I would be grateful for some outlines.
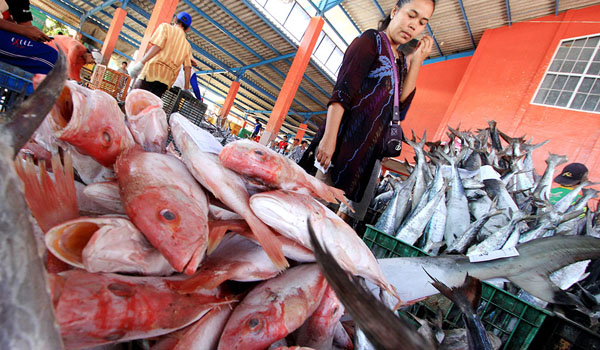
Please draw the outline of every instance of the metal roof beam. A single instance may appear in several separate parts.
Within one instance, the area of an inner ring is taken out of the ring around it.
[[[89,17],[93,15],[98,12],[99,12],[112,5],[116,2],[121,0],[109,0],[104,2],[100,5],[93,8],[91,9],[93,10],[88,11],[81,17],[81,21],[83,22]]]
[[[464,8],[463,0],[458,0],[459,5],[464,19],[466,28],[468,32],[469,36],[473,46],[473,48],[477,48],[476,47],[473,36],[471,31],[469,22],[467,17],[466,12]]]
[[[277,33],[293,47],[296,49],[298,48],[296,44],[289,38],[278,28],[250,3],[249,0],[241,0],[249,9],[273,30]],[[313,64],[317,70],[333,84],[336,82],[325,72],[323,70],[319,65],[313,62]]]
[[[431,28],[428,22],[426,25],[426,27],[431,37],[433,38],[434,42],[435,45],[437,49],[440,54],[440,56],[444,56],[444,55]]]
[[[511,12],[509,0],[505,0],[506,5],[507,17],[508,21],[508,25],[510,26],[512,25]]]
[[[319,10],[321,15],[328,11],[334,7],[341,4],[344,0],[320,0],[318,7]]]
[[[385,13],[380,5],[377,0],[373,0],[373,2],[376,7],[380,13],[382,18],[386,18],[386,14]]]
[[[55,16],[33,5],[29,5],[33,8],[34,8],[47,16],[60,23],[75,30],[79,29],[78,28]],[[86,33],[80,33],[91,40],[103,45],[103,42],[97,39]],[[133,61],[133,58],[132,58],[126,54],[116,49],[113,51]]]
[[[324,18],[325,22],[329,25],[334,32],[344,43],[344,44],[348,46],[349,45],[345,39],[345,38],[341,36],[341,35],[331,23],[324,14],[325,13],[320,13],[320,15]],[[319,12],[321,11],[320,7],[317,5],[311,0],[309,0],[310,4]],[[321,2],[326,1],[331,1],[329,0],[321,0]],[[339,1],[340,3],[343,1]]]
[[[67,0],[50,0],[54,3],[58,5],[81,19],[83,11],[76,5]],[[120,33],[120,37],[131,45],[133,46],[138,45],[139,47],[139,42],[134,39],[127,34],[123,33]],[[105,22],[101,20],[94,16],[90,16],[90,19],[105,27],[107,31],[110,26]],[[84,23],[81,21],[80,26]],[[75,29],[79,31],[78,27]]]
[[[188,0],[183,0],[183,2],[189,6],[195,11],[207,20],[214,26],[220,30],[229,37],[248,51],[261,60],[265,61],[265,58],[263,57],[238,38],[232,33],[220,24],[214,20],[207,14],[198,7]],[[299,90],[314,101],[316,103],[324,107],[325,106],[321,101],[317,99],[302,87],[299,87]],[[286,75],[274,66],[271,66],[280,76],[285,77]],[[248,27],[249,28],[245,28],[252,33],[255,33]],[[297,101],[296,101],[299,105],[303,105]]]
[[[340,5],[340,7],[343,12],[353,25],[360,35],[362,32],[361,30],[356,23],[351,17],[347,11],[346,11],[344,7]]]
[[[559,12],[559,0],[556,0],[555,5],[555,16],[558,16]]]
[[[237,22],[241,26],[249,32],[252,36],[260,41],[271,50],[278,55],[282,54],[253,30],[248,26],[238,17],[229,10],[222,4],[217,0],[210,0],[223,11]],[[305,73],[304,77],[315,87],[325,95],[328,97],[329,93],[323,89],[320,85],[316,83],[310,78]],[[271,65],[271,68],[275,69],[278,73],[282,73],[275,67]],[[292,62],[285,60],[291,66]],[[325,76],[330,80],[329,77]]]
[[[141,34],[135,29],[126,23],[123,23],[123,26],[128,29],[142,38],[143,38],[143,35]],[[143,23],[136,18],[130,15],[129,11],[127,15],[127,16],[139,25],[146,28],[146,24]],[[133,6],[137,6],[133,3],[129,3],[129,0],[124,0],[122,3],[121,8],[125,9],[127,6],[132,5],[129,7]],[[106,16],[112,18],[114,14],[111,14],[105,11],[106,10],[102,10],[99,12]],[[81,0],[85,3],[91,7],[95,7],[95,4],[94,4],[88,0]],[[119,8],[113,4],[110,6],[114,9],[115,9]],[[138,41],[138,45],[139,47],[139,43]]]

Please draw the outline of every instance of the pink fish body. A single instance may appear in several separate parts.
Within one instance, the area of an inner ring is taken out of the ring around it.
[[[182,328],[200,319],[204,314],[217,305],[228,303],[219,297],[217,290],[199,292],[192,294],[184,294],[172,289],[164,278],[152,277],[132,277],[113,274],[94,274],[79,270],[72,270],[56,275],[51,275],[50,281],[56,317],[65,346],[70,349],[78,349],[136,339],[153,337],[169,333]]]
[[[219,156],[223,165],[249,178],[257,181],[273,188],[305,193],[333,203],[338,201],[346,202],[343,191],[327,185],[314,177],[308,174],[299,166],[291,160],[258,143],[248,140],[240,140],[228,144],[224,147]]]
[[[208,201],[205,194],[180,160],[168,155],[143,151],[139,148],[131,148],[121,155],[115,164],[123,206],[130,219],[146,237],[166,258],[176,271],[192,274],[205,256],[208,236]]]
[[[130,130],[135,141],[147,151],[164,153],[165,151],[168,134],[168,126],[166,113],[164,112],[162,100],[157,96],[147,90],[139,89],[134,89],[129,92],[126,98],[125,105],[125,109]]]
[[[307,219],[310,217],[317,236],[322,245],[326,247],[343,269],[350,273],[366,278],[396,296],[393,286],[387,281],[377,261],[369,249],[352,228],[334,213],[309,195],[278,190],[255,194],[251,197],[250,204],[252,209],[262,221],[273,228],[282,235],[294,240],[306,247],[311,247]]]
[[[305,264],[289,269],[278,277],[265,281],[253,289],[236,308],[227,323],[221,337],[218,350],[234,350],[238,349],[251,350],[265,349],[276,341],[285,337],[302,325],[318,306],[320,302],[326,287],[326,282],[317,264]]]
[[[271,229],[256,217],[249,205],[249,195],[242,180],[238,174],[223,166],[214,152],[219,150],[221,146],[210,134],[194,125],[181,115],[173,114],[170,119],[173,136],[176,143],[181,150],[183,160],[194,177],[218,199],[245,219],[259,242],[273,262],[281,271],[289,265],[283,253],[282,248]]]
[[[122,151],[134,145],[134,140],[125,123],[123,114],[119,108],[115,99],[108,94],[100,90],[92,90],[81,86],[71,81],[67,81],[61,95],[50,113],[51,127],[57,138],[74,146],[82,153],[90,156],[103,166],[110,167]]]
[[[211,350],[216,350],[218,345],[221,334],[235,306],[235,300],[232,304],[214,308],[211,310],[199,320],[193,324],[181,330],[167,335],[151,348],[151,350],[190,350],[194,349]]]
[[[328,286],[319,306],[300,329],[298,330],[296,338],[296,344],[313,348],[317,350],[328,350],[332,349],[335,331],[340,319],[344,313],[344,308],[342,304],[335,294],[332,288]]]

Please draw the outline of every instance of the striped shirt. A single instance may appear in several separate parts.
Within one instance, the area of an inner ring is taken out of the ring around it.
[[[185,32],[180,26],[164,23],[159,25],[149,42],[161,48],[160,52],[149,61],[145,65],[140,74],[140,78],[149,82],[158,81],[165,84],[170,87],[175,82],[181,66],[191,67],[191,47],[186,38]]]

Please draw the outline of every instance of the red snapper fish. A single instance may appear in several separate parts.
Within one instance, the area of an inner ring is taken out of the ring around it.
[[[282,246],[276,238],[274,232],[258,218],[249,206],[249,196],[244,183],[240,176],[222,165],[217,154],[222,147],[212,135],[196,126],[184,117],[178,114],[173,114],[170,119],[171,128],[175,142],[182,152],[182,159],[194,177],[218,199],[242,217],[247,223],[266,253],[278,269],[283,270],[289,265],[282,251]]]
[[[136,274],[161,276],[174,274],[174,270],[158,250],[152,246],[144,236],[127,218],[112,216],[94,217],[82,217],[62,223],[49,230],[45,237],[46,245],[49,251],[63,261],[72,266],[84,269],[89,272],[116,272]]]
[[[126,98],[125,107],[129,128],[135,141],[143,147],[145,151],[164,153],[166,146],[168,134],[168,126],[166,113],[164,112],[162,100],[157,96],[147,90],[139,89],[134,89],[129,92]]]
[[[122,200],[125,211],[135,225],[146,237],[165,257],[176,271],[192,274],[205,256],[208,236],[208,201],[206,195],[181,161],[169,155],[143,151],[140,147],[134,147],[121,154],[115,165]]]
[[[340,319],[344,313],[344,306],[337,297],[334,290],[328,285],[320,304],[313,314],[309,318],[301,328],[297,331],[296,344],[309,347],[319,350],[328,350],[332,349],[335,331]]]
[[[287,270],[279,276],[261,283],[252,290],[235,309],[226,325],[221,337],[218,349],[223,350],[254,350],[265,349],[278,340],[282,339],[302,325],[319,305],[327,285],[323,276],[316,264],[303,264]]]
[[[252,282],[265,280],[274,277],[279,273],[279,269],[274,265],[261,247],[252,241],[234,233],[227,235],[213,253],[208,256],[199,268],[195,275],[179,284],[178,289],[186,291],[195,289],[199,287],[203,289],[212,289],[217,287],[227,280],[246,282]]]
[[[348,204],[342,190],[329,186],[307,173],[293,161],[264,146],[249,140],[241,140],[232,142],[225,146],[219,155],[219,158],[224,166],[251,179],[270,187],[309,194],[329,202],[334,203],[338,201]]]
[[[238,300],[232,300],[230,305],[225,305],[212,309],[197,322],[181,330],[166,335],[156,344],[150,350],[189,350],[193,349],[212,350],[217,350],[218,345],[221,334]]]
[[[82,270],[72,270],[57,274],[50,275],[50,287],[57,320],[65,347],[71,349],[80,349],[100,345],[158,336],[172,332],[187,326],[199,319],[215,306],[230,303],[220,295],[220,290],[201,290],[191,294],[181,293],[171,287],[165,278],[151,277],[134,277],[111,274],[99,274],[89,273]]]
[[[114,98],[102,90],[92,90],[81,86],[72,81],[67,81],[59,98],[50,113],[49,124],[57,138],[74,146],[83,154],[88,155],[105,167],[110,167],[122,151],[134,145],[134,140],[125,123],[123,114]]]
[[[334,213],[309,195],[278,190],[254,194],[250,200],[250,206],[260,219],[282,235],[294,240],[306,247],[312,247],[308,230],[308,218],[310,217],[318,239],[322,245],[326,247],[343,269],[348,272],[365,278],[381,287],[400,300],[393,286],[388,282],[375,258],[370,250],[353,229]]]

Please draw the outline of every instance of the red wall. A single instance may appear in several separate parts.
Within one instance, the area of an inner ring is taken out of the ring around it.
[[[417,82],[417,91],[402,126],[407,138],[412,138],[411,131],[412,129],[418,137],[422,137],[424,131],[427,131],[427,140],[431,140],[439,127],[446,111],[454,96],[456,91],[471,60],[471,56],[427,65],[421,67]],[[400,159],[408,159],[412,162],[414,155],[412,148],[405,146]]]
[[[534,21],[549,21],[553,23],[539,23],[525,22],[486,31],[466,69],[457,67],[455,60],[438,63],[424,67],[418,82],[417,104],[411,108],[405,130],[410,131],[409,125],[414,125],[415,130],[419,130],[419,123],[426,125],[429,131],[435,118],[425,120],[428,113],[439,113],[447,102],[448,106],[435,132],[428,136],[429,141],[443,138],[447,125],[454,127],[460,123],[462,129],[487,127],[486,120],[496,120],[500,129],[510,135],[533,137],[534,144],[550,138],[549,144],[534,152],[536,170],[541,174],[545,168],[545,160],[549,152],[568,155],[569,161],[585,163],[590,170],[591,181],[600,181],[600,115],[583,112],[531,105],[532,98],[559,43],[563,39],[600,33],[600,26],[596,23],[600,15],[600,4],[582,9],[568,11],[559,15],[540,18]],[[435,88],[446,83],[452,69],[458,69],[457,75],[465,73],[449,104],[447,97],[448,90],[442,97]]]

